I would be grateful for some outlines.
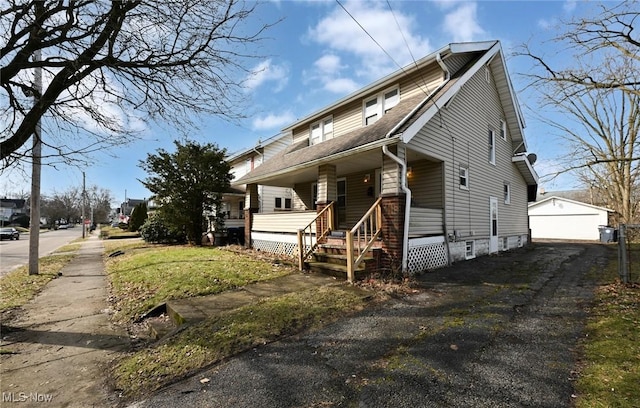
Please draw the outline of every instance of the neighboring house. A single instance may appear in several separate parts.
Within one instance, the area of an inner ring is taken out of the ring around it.
[[[264,141],[258,141],[257,145],[233,154],[226,159],[230,165],[233,178],[232,183],[244,176],[289,146],[291,142],[291,134],[278,134]],[[264,185],[259,185],[258,190],[258,203],[257,212],[292,211],[292,188]],[[222,199],[221,210],[226,214],[224,227],[228,229],[240,228],[244,229],[245,185],[235,185],[229,191],[225,192]],[[214,229],[212,215],[209,230]]]
[[[351,281],[358,270],[414,273],[447,265],[451,262],[522,246],[528,242],[527,203],[535,200],[538,178],[526,153],[522,115],[506,69],[505,58],[499,41],[451,44],[295,123],[283,130],[292,136],[292,145],[235,182],[246,186],[245,209],[245,243],[260,250],[298,255],[300,267],[343,271]],[[292,190],[292,213],[255,214],[259,207],[258,190],[263,185],[286,187]]]
[[[133,199],[129,198],[122,202],[120,206],[116,211],[117,213],[118,221],[121,222],[128,223],[131,214],[135,207],[139,204],[146,203],[149,207],[149,201],[145,199]]]
[[[600,239],[600,227],[609,225],[609,214],[613,213],[613,210],[553,195],[538,202],[529,204],[529,216],[532,239],[586,240],[596,241]]]
[[[9,223],[13,221],[16,217],[23,216],[28,216],[30,211],[28,205],[28,201],[24,199],[16,199],[0,198],[0,222],[5,223]]]

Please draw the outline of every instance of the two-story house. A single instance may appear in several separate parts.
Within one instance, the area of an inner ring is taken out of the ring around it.
[[[258,167],[264,162],[275,156],[291,144],[291,134],[278,134],[258,143],[254,146],[227,156],[226,161],[230,164],[234,182]],[[232,243],[244,242],[245,194],[245,185],[234,184],[232,188],[223,194],[220,210],[225,214],[224,226],[229,232]],[[257,212],[264,213],[269,213],[292,210],[292,199],[293,195],[291,187],[284,187],[261,185],[257,189]],[[210,230],[214,230],[213,220],[211,221]]]
[[[404,68],[379,80],[292,124],[282,131],[291,135],[292,145],[235,181],[247,187],[244,201],[246,245],[263,250],[297,255],[301,267],[341,271],[352,281],[359,270],[413,273],[447,265],[452,262],[522,246],[529,241],[527,202],[535,200],[538,178],[530,160],[523,132],[524,121],[507,70],[499,41],[450,44]],[[292,193],[292,211],[288,213],[259,213],[259,188],[266,185],[290,188]]]

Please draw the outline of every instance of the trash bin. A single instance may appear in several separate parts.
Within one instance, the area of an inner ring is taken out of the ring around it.
[[[244,245],[244,227],[237,227],[233,228],[228,228],[228,242],[231,244]]]
[[[616,233],[615,229],[609,226],[598,226],[599,230],[600,242],[603,243],[608,243],[615,242],[616,234]]]

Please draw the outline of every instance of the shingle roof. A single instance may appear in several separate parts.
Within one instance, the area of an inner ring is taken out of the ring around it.
[[[360,127],[352,131],[329,140],[310,146],[307,140],[290,146],[247,174],[231,183],[235,185],[259,182],[268,177],[300,169],[314,167],[324,162],[330,162],[336,156],[357,148],[365,150],[369,144],[371,149],[378,148],[393,129],[393,134],[389,135],[389,144],[397,142],[397,136],[399,136],[443,95],[460,80],[461,76],[479,59],[483,52],[477,52],[466,65],[453,75],[447,83],[424,103],[427,94],[419,94],[409,98],[401,99],[399,103],[372,125]],[[411,115],[398,129],[394,129],[406,116]],[[419,106],[416,112],[410,113]]]

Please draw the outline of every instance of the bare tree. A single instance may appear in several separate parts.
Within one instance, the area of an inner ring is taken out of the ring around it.
[[[534,60],[541,71],[528,74],[533,83],[545,83],[550,80],[578,86],[572,90],[579,93],[591,89],[616,89],[640,95],[640,80],[636,75],[640,60],[640,11],[640,1],[633,0],[620,2],[617,6],[607,2],[598,6],[593,15],[562,23],[563,31],[549,42],[559,45],[564,55],[570,57],[568,66],[557,65],[551,62],[551,57],[538,54],[527,44],[523,45],[519,55],[524,55]],[[617,69],[620,62],[626,65],[636,66],[636,73]]]
[[[567,65],[559,66],[553,56],[537,55],[528,44],[522,47],[520,54],[534,61],[536,69],[524,75],[529,79],[530,86],[538,92],[542,108],[537,113],[539,119],[550,126],[566,143],[569,151],[560,158],[564,165],[563,169],[552,176],[568,172],[576,174],[590,194],[595,203],[609,207],[616,211],[620,222],[637,222],[640,215],[636,199],[640,182],[640,44],[635,25],[640,24],[638,2],[632,1],[611,6],[607,3],[600,6],[600,14],[596,17],[587,17],[566,23],[564,31],[551,40],[559,44]]]
[[[0,157],[3,167],[31,155],[26,143],[33,133],[37,122],[42,119],[43,143],[48,157],[67,158],[131,140],[147,121],[156,121],[184,130],[186,125],[194,125],[192,114],[215,115],[233,120],[241,117],[242,82],[247,76],[246,61],[254,56],[251,46],[270,25],[250,19],[258,3],[239,0],[193,0],[171,1],[141,0],[116,1],[96,0],[5,0],[0,15],[0,83],[2,91],[0,98]],[[41,95],[34,85],[33,74],[37,68],[43,71],[43,89]],[[36,51],[41,51],[42,60],[32,58]]]
[[[87,189],[87,199],[90,210],[91,208],[94,224],[103,223],[107,222],[111,211],[111,204],[114,199],[110,190],[93,185]]]

